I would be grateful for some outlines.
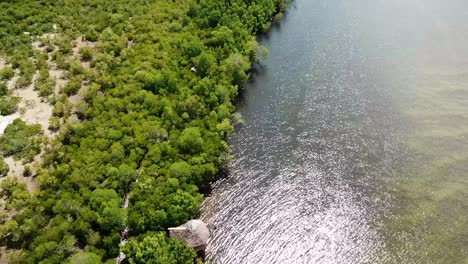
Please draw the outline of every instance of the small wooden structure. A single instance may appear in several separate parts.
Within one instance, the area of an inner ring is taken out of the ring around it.
[[[190,247],[194,248],[197,252],[205,250],[210,234],[209,230],[207,226],[203,221],[199,220],[190,220],[183,225],[176,227],[168,228],[170,237],[180,240],[185,241]]]

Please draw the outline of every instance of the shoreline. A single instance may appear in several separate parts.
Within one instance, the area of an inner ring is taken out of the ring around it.
[[[43,228],[55,230],[60,226],[46,223],[60,223],[69,212],[60,206],[77,202],[83,208],[97,215],[95,220],[83,220],[79,213],[75,216],[61,239],[71,236],[78,240],[65,252],[57,257],[63,262],[76,256],[66,252],[84,252],[104,260],[114,258],[118,245],[115,238],[126,224],[130,227],[130,246],[140,246],[145,235],[155,231],[160,232],[197,214],[203,198],[198,187],[215,180],[229,148],[226,141],[234,129],[229,120],[235,111],[232,103],[248,73],[261,56],[261,49],[250,30],[257,33],[270,27],[272,21],[280,12],[267,9],[272,7],[260,5],[245,17],[236,17],[234,7],[228,7],[226,11],[245,23],[231,29],[224,25],[207,25],[203,13],[219,9],[208,2],[199,4],[197,13],[191,14],[192,7],[186,2],[182,11],[175,3],[145,3],[153,10],[167,8],[174,21],[170,26],[159,22],[168,20],[147,19],[148,14],[157,18],[162,14],[144,12],[140,22],[152,23],[153,36],[136,31],[120,35],[108,30],[98,34],[94,32],[81,32],[86,38],[97,42],[96,46],[85,47],[91,58],[84,66],[72,56],[70,60],[60,57],[70,51],[76,57],[78,50],[66,43],[77,38],[57,33],[53,44],[44,48],[54,50],[53,62],[67,69],[66,74],[80,77],[82,86],[90,84],[79,96],[69,95],[51,110],[51,115],[72,119],[76,117],[77,122],[58,122],[59,130],[44,156],[44,163],[38,175],[42,184],[40,191],[32,194],[37,203],[48,206],[44,210],[34,209],[20,211],[22,215],[11,220],[19,227],[29,224],[23,220],[37,217],[47,220],[31,232],[32,240],[23,239],[22,245],[17,245],[12,235],[20,229],[12,229],[3,243],[12,248],[24,248],[23,260],[27,263],[50,260],[51,256],[36,252],[43,241],[58,243],[57,239],[48,237]],[[99,220],[107,215],[94,201],[102,196],[106,197],[114,221],[105,226]],[[98,237],[81,234],[71,227],[81,224]],[[129,209],[120,208],[125,190],[131,193]],[[258,7],[272,17],[257,21]],[[68,98],[83,100],[79,106],[69,105]],[[89,23],[78,16],[75,23]],[[163,38],[156,41],[143,41],[152,37]],[[88,253],[88,244],[97,248]],[[276,6],[285,1],[270,1]],[[76,88],[64,83],[71,92]],[[159,51],[150,57],[147,51]],[[138,171],[141,179],[134,181]],[[180,252],[190,252],[183,246]],[[70,19],[77,14],[69,13]],[[179,39],[184,42],[177,47]],[[169,239],[168,243],[177,243]]]

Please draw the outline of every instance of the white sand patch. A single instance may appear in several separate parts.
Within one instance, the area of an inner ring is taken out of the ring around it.
[[[24,169],[22,162],[16,161],[11,157],[6,157],[8,158],[4,158],[5,163],[9,166],[10,169],[8,175],[9,176],[17,175],[18,176],[23,175]]]
[[[97,43],[95,42],[83,41],[83,37],[81,36],[74,41],[75,45],[73,49],[73,54],[76,58],[80,59],[81,57],[79,53],[80,49],[83,47],[89,47],[93,49],[95,48]],[[76,111],[76,110],[75,106],[84,99],[84,96],[87,92],[89,88],[89,84],[85,81],[84,80],[83,84],[77,94],[69,97],[69,101],[73,104],[74,108],[71,110]],[[81,62],[81,63],[85,69],[90,69],[91,67],[90,62],[82,61]]]
[[[14,113],[14,114],[6,116],[1,116],[0,114],[0,135],[2,135],[7,126],[13,122],[16,118],[19,118],[19,114],[18,113]],[[12,89],[14,85],[14,84],[18,78],[19,77],[15,76],[9,81],[8,81],[7,85],[8,89]],[[3,58],[0,58],[0,69],[4,68],[4,67],[8,66],[6,62]]]
[[[32,164],[34,164],[34,162],[41,162],[40,155],[37,155],[32,163],[23,164],[21,161],[16,161],[11,157],[4,158],[5,163],[8,164],[9,168],[10,169],[8,174],[7,177],[17,177],[18,179],[26,184],[29,191],[32,192],[38,188],[38,184],[35,182],[34,177],[30,176],[28,177],[24,177],[23,172],[24,174],[24,169],[25,165],[29,165],[32,169]],[[33,175],[38,172],[33,171]]]
[[[0,247],[0,264],[8,264],[9,262],[7,257],[7,253],[11,250],[7,250],[6,247]]]
[[[88,84],[84,82],[83,84],[76,94],[69,97],[69,101],[75,106],[76,106],[76,104],[83,101],[85,96],[87,93],[89,89],[89,85]]]
[[[46,48],[45,44],[44,46],[43,43],[40,41],[36,41],[32,43],[33,48],[40,51],[44,51]]]
[[[49,52],[48,55],[48,62],[50,66],[49,74],[52,79],[55,79],[56,84],[54,88],[54,93],[57,94],[59,93],[60,89],[64,87],[67,82],[68,81],[63,78],[64,74],[64,71],[58,68],[56,64],[52,61],[52,54],[56,52],[58,48],[54,48],[54,51]],[[58,34],[54,33],[47,33],[38,38],[38,40],[32,43],[33,48],[37,50],[42,51],[46,50],[47,46],[41,41],[48,39],[55,40],[58,36]]]
[[[59,93],[61,89],[65,86],[68,81],[63,78],[64,71],[56,67],[55,63],[51,62],[50,63],[52,69],[49,72],[51,78],[54,79],[55,79],[56,84],[54,88],[54,93],[57,94]]]
[[[32,47],[37,50],[42,51],[46,50],[47,46],[45,45],[44,41],[48,39],[53,40],[59,35],[55,33],[47,33],[39,37],[36,37],[34,42],[32,42]]]
[[[74,95],[73,95],[69,97],[69,101],[74,105],[72,106],[76,106],[76,104],[82,100],[81,96],[78,94]]]
[[[50,137],[55,135],[48,130],[49,120],[52,115],[52,106],[46,102],[42,102],[39,96],[38,92],[34,91],[34,85],[32,84],[24,89],[14,89],[12,95],[21,98],[21,101],[18,105],[19,111],[9,116],[0,116],[0,136],[4,133],[5,128],[15,120],[15,119],[20,118],[28,124],[40,124],[45,134]],[[24,164],[20,161],[15,161],[11,156],[4,159],[10,169],[8,175],[8,177],[16,176],[21,181],[25,182],[29,191],[34,191],[37,187],[37,183],[35,182],[33,177],[24,177],[23,174],[25,165],[32,166],[33,162],[28,164]],[[15,82],[18,77],[16,76],[10,81],[9,86],[11,90]],[[40,164],[41,160],[41,154],[35,157],[34,161]],[[33,78],[33,84],[38,75],[37,72]],[[22,112],[21,109],[25,109]]]
[[[83,41],[83,37],[81,36],[75,40],[75,46],[73,49],[73,55],[79,57],[79,50],[83,47],[87,47],[94,48],[96,47],[96,43],[95,42]]]
[[[34,91],[34,85],[32,84],[24,89],[18,89],[14,90],[13,95],[21,98],[22,99],[18,106],[21,112],[20,117],[22,120],[29,124],[40,124],[42,128],[47,136],[52,136],[51,132],[48,130],[49,124],[49,120],[52,115],[52,107],[49,103],[42,100],[41,99],[37,91]],[[38,74],[36,73],[33,79],[33,84],[37,76]]]
[[[10,90],[14,90],[15,88],[15,84],[17,80],[18,78],[19,80],[19,76],[17,75],[15,75],[7,84],[8,89]]]
[[[76,58],[80,59],[81,57],[79,53],[80,49],[83,47],[89,47],[94,49],[96,46],[96,42],[83,41],[83,37],[81,36],[74,41],[75,43],[75,45],[73,49],[73,54]],[[89,69],[90,67],[90,62],[82,61],[81,64],[82,64],[84,68]]]

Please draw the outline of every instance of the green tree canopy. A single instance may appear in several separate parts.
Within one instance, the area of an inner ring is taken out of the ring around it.
[[[123,251],[127,256],[129,263],[134,264],[193,264],[196,254],[194,250],[188,247],[182,242],[169,238],[163,233],[151,233],[147,235],[140,241],[136,239],[130,239],[123,249]]]
[[[9,168],[8,163],[7,165],[3,158],[0,158],[0,177],[8,176],[7,175],[9,171]]]
[[[68,263],[66,264],[101,264],[102,262],[100,257],[94,253],[88,252],[80,252],[71,256],[71,257]]]

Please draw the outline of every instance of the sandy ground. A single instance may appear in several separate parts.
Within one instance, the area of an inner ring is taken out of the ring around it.
[[[24,89],[15,89],[12,95],[22,98],[22,99],[19,105],[19,111],[11,116],[22,118],[21,119],[29,124],[40,124],[45,134],[49,137],[53,137],[55,134],[48,129],[49,125],[49,121],[52,115],[53,106],[49,103],[39,96],[38,92],[34,90],[34,83],[38,76],[37,72],[33,78],[33,84]],[[56,67],[55,63],[51,62],[49,53],[49,61],[51,68],[50,73],[49,71],[50,76],[56,80],[56,85],[54,91],[57,95],[60,90],[68,81],[62,78],[64,72]],[[40,47],[40,41],[37,41],[32,44],[35,49],[44,51],[45,47]],[[13,90],[14,84],[18,77],[16,75],[9,84],[9,88]],[[40,38],[47,38],[45,37],[55,38],[57,34],[45,34]],[[4,122],[8,122],[11,118],[7,118]]]
[[[69,97],[69,101],[75,106],[78,103],[84,100],[84,96],[88,90],[89,88],[89,86],[84,84],[82,86],[77,93],[78,94],[73,95]]]
[[[6,127],[14,121],[14,119],[19,118],[19,113],[17,112],[13,114],[8,116],[1,116],[0,114],[0,135],[2,135]],[[9,90],[13,89],[15,83],[18,78],[18,76],[14,76],[7,84]],[[0,58],[0,69],[2,69],[7,65],[4,60]]]
[[[53,106],[40,97],[37,91],[34,91],[34,83],[38,76],[38,72],[34,75],[32,84],[24,89],[14,89],[15,83],[18,78],[18,70],[15,76],[8,83],[8,88],[13,91],[12,96],[20,97],[21,101],[18,105],[18,111],[12,115],[6,116],[0,116],[0,135],[2,135],[6,127],[14,121],[15,119],[20,118],[28,124],[40,124],[46,136],[51,137],[55,135],[48,129],[49,125],[49,120],[52,115],[52,110]],[[10,168],[10,170],[7,177],[11,177],[15,176],[26,183],[29,190],[32,191],[36,189],[37,185],[34,181],[33,177],[23,177],[24,165],[21,161],[14,161],[12,157],[3,158]],[[0,61],[0,69],[7,66],[3,60]],[[40,163],[41,161],[40,155],[35,157],[35,161]],[[52,76],[57,76],[61,74],[60,72],[54,72]],[[61,84],[59,80],[56,84]],[[32,45],[35,47],[34,45],[39,45],[36,43]],[[27,164],[31,166],[33,164]]]
[[[0,135],[2,135],[6,127],[13,122],[16,118],[20,118],[28,124],[40,124],[46,136],[50,138],[54,137],[56,133],[49,130],[49,121],[52,116],[52,112],[53,106],[39,96],[38,92],[34,90],[34,83],[38,76],[38,72],[34,75],[32,84],[24,89],[14,89],[15,83],[18,78],[19,71],[16,69],[16,75],[9,81],[8,85],[9,89],[13,91],[13,96],[20,97],[21,101],[18,106],[18,111],[12,115],[6,116],[0,116]],[[32,191],[38,187],[34,183],[33,177],[23,177],[24,165],[22,162],[15,161],[11,157],[5,158],[5,162],[11,167],[8,176],[17,176],[28,184],[28,189]],[[62,77],[65,75],[63,70],[57,68],[56,64],[51,59],[51,53],[49,53],[50,75],[56,81],[56,85],[54,91],[57,95],[68,81]],[[82,47],[89,47],[94,48],[97,43],[83,41],[82,37],[78,37],[74,42],[73,54],[76,58],[80,58],[79,49]],[[69,101],[74,105],[83,100],[83,94],[88,89],[88,85],[83,85],[77,94],[70,97]],[[56,38],[57,34],[45,34],[36,41],[32,43],[33,48],[41,51],[45,50],[45,46],[41,47],[40,39],[47,38]],[[0,69],[7,65],[4,59],[0,58]],[[41,154],[35,157],[36,162],[41,162]],[[89,68],[90,66],[89,62],[82,62],[84,67]],[[76,120],[78,123],[78,118],[71,118]]]
[[[49,120],[52,115],[52,110],[53,106],[49,103],[40,97],[37,91],[34,91],[34,85],[31,85],[24,89],[18,89],[14,91],[13,95],[22,98],[22,99],[19,105],[20,118],[24,121],[29,124],[40,124],[45,134],[50,137],[53,134],[48,130],[49,124]],[[37,77],[37,73],[33,79],[33,83]]]
[[[32,192],[38,188],[38,184],[37,183],[34,179],[36,172],[33,171],[33,176],[25,177],[23,176],[24,168],[24,163],[23,165],[21,161],[16,161],[11,157],[9,157],[4,159],[4,160],[8,165],[10,167],[10,171],[9,172],[8,177],[16,177],[21,181],[25,182],[29,191]],[[41,158],[39,154],[35,157],[35,161],[40,162],[41,162]],[[34,162],[28,164],[31,168]]]
[[[34,83],[38,76],[38,72],[34,75],[32,85],[22,89],[14,89],[15,82],[18,78],[19,71],[16,69],[16,75],[9,81],[8,85],[9,89],[13,91],[13,96],[21,97],[21,102],[19,103],[17,112],[8,116],[0,116],[0,136],[2,135],[6,127],[13,122],[16,118],[20,118],[28,124],[40,124],[46,136],[50,138],[54,137],[56,133],[52,132],[48,129],[49,125],[49,121],[52,115],[53,106],[39,96],[38,92],[34,90]],[[7,177],[16,177],[27,184],[28,190],[32,192],[39,187],[33,176],[25,178],[23,175],[25,165],[29,165],[33,170],[33,175],[35,174],[34,168],[33,164],[42,162],[41,159],[43,152],[35,157],[32,163],[24,164],[20,161],[16,161],[11,157],[4,158],[5,162],[9,165],[10,169]],[[49,52],[50,76],[55,79],[56,83],[54,91],[57,95],[68,81],[62,78],[64,75],[64,71],[57,68],[56,64],[51,59],[51,54]],[[97,43],[82,41],[82,36],[75,40],[75,46],[73,49],[73,53],[76,58],[80,58],[79,49],[86,46],[94,48]],[[83,85],[77,95],[72,96],[68,99],[74,105],[83,100],[82,94],[88,89],[88,85]],[[8,263],[5,254],[6,250],[3,246],[0,250],[0,264]],[[43,51],[47,47],[41,47],[41,42],[39,40],[32,43],[33,48]],[[7,65],[4,59],[0,58],[0,70]],[[46,34],[38,39],[47,37],[56,38],[57,34]],[[85,68],[90,68],[90,62],[81,62]],[[79,122],[78,118],[75,117],[76,121]]]
[[[20,118],[28,124],[40,124],[46,136],[50,138],[54,137],[56,133],[52,132],[48,129],[49,125],[49,121],[52,116],[52,112],[53,106],[39,96],[38,92],[34,90],[34,83],[38,76],[38,72],[34,75],[32,85],[22,89],[14,89],[15,83],[18,78],[19,71],[16,69],[16,75],[9,81],[8,85],[9,89],[13,91],[13,96],[21,97],[21,102],[19,103],[17,112],[8,116],[0,116],[0,136],[2,135],[6,127],[13,122],[16,118]],[[36,173],[33,164],[36,163],[41,164],[42,153],[35,157],[32,163],[24,164],[20,161],[16,161],[11,157],[4,158],[10,169],[7,177],[16,177],[27,184],[27,188],[31,193],[39,187],[33,176],[29,177],[24,177],[23,174],[25,165],[29,165],[33,170],[33,175]],[[49,53],[50,75],[56,81],[56,85],[54,89],[55,94],[58,94],[61,89],[66,85],[67,80],[63,79],[64,71],[57,68],[56,64],[51,59],[51,53]],[[86,46],[94,48],[96,43],[83,41],[81,36],[74,41],[76,45],[73,49],[73,56],[80,59],[79,49]],[[70,97],[69,100],[74,106],[78,103],[83,100],[83,95],[89,87],[85,83],[76,95]],[[0,250],[0,264],[8,263],[5,254],[7,251],[3,246]],[[39,40],[32,43],[33,48],[42,51],[47,47],[41,47],[41,43]],[[4,60],[0,57],[0,69],[6,66],[8,66]],[[47,34],[39,38],[51,37],[49,38],[55,38],[57,34]],[[75,120],[75,122],[80,122],[74,113],[69,121]],[[81,62],[85,68],[90,68],[90,62]],[[73,111],[76,109],[73,106]]]
[[[13,119],[19,118],[19,113],[17,112],[13,114],[8,116],[1,116],[0,114],[0,135],[2,135],[7,126],[13,122],[15,120]],[[7,83],[9,89],[12,89],[16,80],[19,77],[15,76],[12,80]],[[0,59],[0,69],[4,68],[6,65],[4,61]]]
[[[58,94],[60,90],[64,87],[67,82],[68,81],[62,78],[64,71],[57,68],[55,64],[51,62],[52,69],[49,72],[51,78],[55,79],[56,83],[56,85],[54,91],[57,95]]]
[[[52,115],[52,108],[54,107],[47,102],[41,99],[37,91],[34,91],[34,83],[38,76],[37,71],[33,78],[32,84],[24,89],[16,89],[14,88],[16,80],[19,78],[16,74],[8,83],[8,88],[13,91],[12,96],[19,97],[22,99],[18,105],[18,111],[12,115],[6,116],[0,116],[0,135],[3,134],[5,128],[9,124],[16,118],[20,118],[28,124],[40,124],[42,128],[47,136],[52,136],[52,133],[48,129],[49,124],[49,120]],[[0,63],[0,69],[7,65]]]
[[[0,135],[2,135],[6,127],[14,121],[15,119],[20,118],[28,124],[40,124],[46,136],[52,137],[54,135],[48,130],[49,120],[52,115],[52,106],[48,103],[41,100],[38,94],[34,89],[34,85],[33,84],[24,89],[17,89],[13,90],[13,96],[21,97],[21,102],[19,103],[17,112],[8,116],[0,116]],[[7,177],[11,177],[16,176],[27,184],[28,190],[33,191],[37,188],[37,184],[34,182],[33,177],[23,177],[24,165],[21,161],[15,161],[12,157],[3,158],[10,168],[10,170]],[[13,89],[15,83],[18,76],[15,76],[8,84],[9,89]],[[41,162],[40,154],[34,158],[36,162]],[[37,77],[37,73],[33,78],[33,83]]]
[[[81,61],[79,51],[82,47],[86,47],[95,48],[97,43],[93,42],[83,41],[82,35],[74,41],[75,45],[73,49],[73,56],[80,60],[84,68],[89,69],[90,67],[90,62]],[[83,95],[87,92],[89,86],[85,81],[82,86],[79,90],[76,95],[69,96],[69,100],[73,105],[72,113],[76,111],[75,105],[76,106],[79,102],[83,101],[84,97]]]
[[[79,50],[83,47],[87,47],[94,48],[96,47],[96,43],[94,42],[83,41],[83,37],[81,36],[75,40],[76,45],[75,46],[73,49],[73,54],[76,58],[80,59],[81,55],[80,57]],[[85,68],[89,69],[90,67],[90,62],[86,62],[82,61],[81,63]]]

